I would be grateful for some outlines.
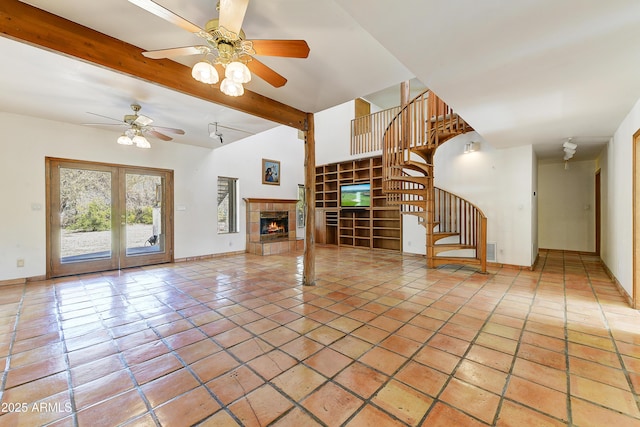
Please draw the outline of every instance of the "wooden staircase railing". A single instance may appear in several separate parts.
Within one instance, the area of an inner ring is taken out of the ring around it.
[[[478,265],[482,271],[486,272],[486,217],[478,208],[466,200],[440,189],[434,188],[433,173],[433,157],[438,146],[455,136],[474,130],[436,95],[427,90],[402,107],[386,126],[382,139],[383,175],[383,191],[386,195],[388,205],[400,205],[402,213],[418,216],[420,224],[426,227],[426,237],[427,266],[432,268],[438,265],[458,263]],[[459,256],[460,251],[472,251],[474,256]],[[445,256],[452,251],[456,251],[455,256]]]

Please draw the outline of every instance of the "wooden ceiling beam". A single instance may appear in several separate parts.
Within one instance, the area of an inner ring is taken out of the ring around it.
[[[248,90],[241,97],[230,97],[191,78],[191,68],[167,59],[159,60],[146,59],[142,54],[143,50],[137,47],[78,24],[16,0],[1,0],[0,5],[0,34],[5,36],[37,47],[56,52],[99,66],[103,67],[186,94],[255,116],[305,131],[307,124],[307,113]]]

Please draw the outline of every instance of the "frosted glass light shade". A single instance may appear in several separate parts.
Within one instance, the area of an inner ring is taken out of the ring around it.
[[[219,77],[217,71],[213,65],[206,61],[202,61],[195,64],[192,69],[192,77],[196,80],[206,84],[214,84],[219,81]]]
[[[233,82],[241,84],[248,83],[251,79],[251,74],[248,68],[244,63],[238,62],[231,62],[226,66],[225,73],[225,77],[232,80]]]
[[[244,89],[241,83],[236,83],[229,78],[225,78],[222,82],[220,86],[220,90],[225,94],[229,96],[240,96],[244,94]]]
[[[117,139],[117,143],[123,145],[132,145],[133,143],[132,139],[128,136],[124,134]]]
[[[133,143],[139,148],[151,148],[150,144],[147,139],[140,135],[136,135],[133,139]]]

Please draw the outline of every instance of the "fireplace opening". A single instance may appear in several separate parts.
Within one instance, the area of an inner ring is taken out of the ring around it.
[[[266,241],[284,239],[288,239],[288,211],[262,211],[260,214],[260,241]]]

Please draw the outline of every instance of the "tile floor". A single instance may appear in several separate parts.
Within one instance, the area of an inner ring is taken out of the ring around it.
[[[353,249],[317,247],[317,287],[300,287],[301,257],[289,254],[265,257],[246,255],[81,276],[0,288],[0,359],[6,367],[2,375],[0,426],[132,426],[342,426],[640,426],[640,313],[627,307],[595,257],[578,253],[544,252],[536,271],[497,267],[485,276],[467,268],[447,267],[428,271],[421,257]]]

